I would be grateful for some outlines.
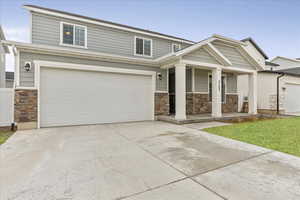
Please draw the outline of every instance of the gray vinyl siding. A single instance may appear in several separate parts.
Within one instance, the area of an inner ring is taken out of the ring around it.
[[[195,92],[202,92],[207,93],[208,91],[208,74],[212,71],[207,70],[197,69],[195,69]]]
[[[220,63],[205,50],[202,48],[197,50],[196,50],[184,56],[183,55],[183,59],[195,61],[202,62],[210,63],[214,64],[218,64]]]
[[[186,71],[186,90],[187,92],[191,92],[192,90],[192,69],[188,68]]]
[[[234,47],[227,46],[221,43],[221,42],[216,41],[211,43],[232,63],[232,67],[234,67],[251,70],[255,69],[241,54],[238,50]]]
[[[211,72],[210,70],[195,69],[195,92],[199,92],[208,93],[208,77]],[[226,76],[226,93],[236,93],[237,91],[237,76],[234,74],[224,73]]]
[[[134,33],[97,25],[87,23],[83,23],[78,21],[61,18],[33,12],[32,15],[32,43],[39,44],[49,45],[54,46],[59,46],[60,40],[60,22],[66,22],[86,26],[87,28],[87,46],[88,50],[100,52],[125,56],[134,57],[134,37],[137,36],[152,39],[153,51],[153,58],[159,57],[171,52],[172,46],[173,41],[154,37],[150,37],[146,35],[136,34]],[[188,44],[180,43],[176,43],[181,44],[182,48],[189,46]],[[77,48],[75,47],[67,47],[70,48]]]
[[[167,91],[167,70],[156,67],[143,66],[139,65],[121,63],[105,62],[106,61],[90,60],[72,57],[57,56],[51,55],[33,53],[25,52],[20,52],[20,86],[27,87],[33,87],[34,85],[34,65],[30,72],[26,72],[23,67],[25,64],[25,62],[32,62],[35,60],[40,60],[58,62],[89,65],[98,66],[103,66],[121,68],[140,70],[154,71],[162,74],[162,81],[157,78],[156,83],[156,90],[163,91]]]
[[[226,79],[227,89],[226,93],[237,93],[237,75],[233,74],[226,74]]]

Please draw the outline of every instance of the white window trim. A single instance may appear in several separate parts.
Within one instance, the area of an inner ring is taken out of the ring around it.
[[[75,47],[79,48],[83,48],[87,49],[87,27],[82,25],[74,24],[66,22],[60,22],[60,45],[62,46]],[[72,25],[73,27],[73,45],[68,44],[64,44],[63,41],[63,26],[64,24],[68,25]],[[85,32],[85,44],[84,46],[76,45],[75,44],[75,26],[84,28]]]
[[[149,38],[139,37],[141,36],[135,36],[134,39],[134,56],[147,57],[151,57],[153,56],[153,40]],[[142,39],[143,41],[143,54],[137,54],[136,51],[136,39]],[[149,40],[151,44],[150,55],[150,56],[149,55],[145,55],[144,52],[144,40]]]
[[[172,48],[171,52],[173,53],[177,53],[174,51],[174,47],[176,44],[179,48],[178,52],[179,51],[181,50],[181,44],[176,43],[172,43]]]
[[[224,82],[225,86],[225,94],[224,101],[222,101],[222,104],[226,104],[226,95],[228,94],[227,91],[227,74],[222,74],[221,77],[224,77],[225,81],[224,79],[225,83]],[[208,93],[207,93],[209,96],[209,90],[210,92],[209,87],[209,77],[212,76],[212,73],[208,73]],[[209,102],[213,102],[211,101],[209,100]]]

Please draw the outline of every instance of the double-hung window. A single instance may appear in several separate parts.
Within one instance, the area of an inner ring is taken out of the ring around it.
[[[139,56],[143,56],[152,57],[152,40],[150,39],[143,38],[139,37],[135,37],[135,50],[134,54]]]
[[[87,42],[86,40],[87,28],[84,26],[73,24],[62,22],[61,23],[61,45],[65,45],[78,47],[82,47],[86,48],[87,44],[85,43]]]
[[[181,46],[182,45],[178,44],[173,43],[172,46],[172,52],[174,53],[180,50],[181,50]]]
[[[223,104],[225,102],[226,92],[226,78],[223,74],[221,80],[221,96]],[[210,103],[212,100],[212,76],[213,75],[209,74],[209,99]]]

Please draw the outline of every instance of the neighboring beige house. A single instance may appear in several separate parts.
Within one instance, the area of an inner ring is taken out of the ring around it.
[[[299,113],[300,111],[300,60],[296,59],[287,58],[278,56],[270,61],[272,62],[266,62],[265,71],[258,71],[258,89],[257,108],[259,113],[275,114],[277,113],[288,114]],[[247,75],[238,77],[238,91],[242,99],[246,100],[248,91]],[[240,102],[240,109],[243,104],[243,102]]]
[[[0,88],[4,88],[6,87],[5,72],[5,55],[10,52],[9,51],[8,47],[0,44]],[[5,40],[4,32],[3,31],[1,25],[0,26],[0,41],[3,40]]]

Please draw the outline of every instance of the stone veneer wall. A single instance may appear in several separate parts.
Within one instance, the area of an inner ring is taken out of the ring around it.
[[[169,115],[169,97],[168,93],[155,93],[155,115]]]
[[[188,115],[193,114],[211,113],[211,104],[209,101],[209,95],[207,94],[191,93],[187,93],[186,98],[186,111]]]
[[[212,107],[211,108],[212,105],[210,101],[209,103],[209,95],[207,94],[191,93],[187,93],[186,96],[186,111],[188,115],[194,114],[198,114],[211,113]],[[222,104],[222,113],[238,112],[238,95],[228,94],[226,94],[226,102]]]
[[[238,95],[232,94],[226,94],[226,102],[222,104],[222,112],[225,113],[238,112]]]
[[[19,123],[32,122],[37,122],[37,90],[28,90],[16,89],[15,92],[15,107],[14,112],[15,122]]]

